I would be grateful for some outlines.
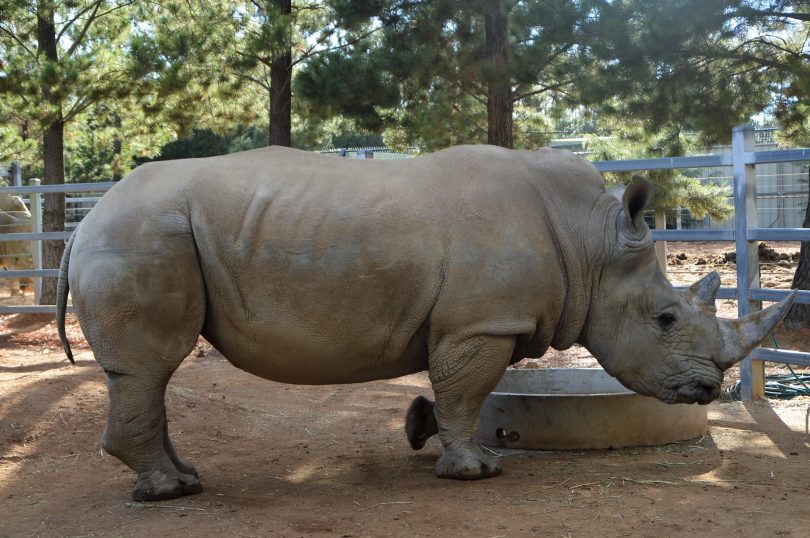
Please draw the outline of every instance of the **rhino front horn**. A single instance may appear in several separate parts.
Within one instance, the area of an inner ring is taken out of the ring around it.
[[[798,293],[794,290],[791,294],[781,301],[764,309],[735,320],[727,319],[717,319],[724,344],[723,356],[714,361],[721,370],[726,370],[746,357],[775,327],[786,316]]]

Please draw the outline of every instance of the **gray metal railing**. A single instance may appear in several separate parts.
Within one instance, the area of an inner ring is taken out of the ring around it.
[[[737,288],[720,288],[718,298],[738,300],[738,314],[742,316],[761,307],[761,301],[777,301],[791,293],[787,290],[766,289],[760,288],[757,240],[796,241],[810,241],[810,229],[798,228],[758,228],[756,217],[756,165],[781,162],[810,161],[810,148],[755,152],[755,128],[741,125],[732,131],[732,154],[668,158],[613,161],[597,161],[593,164],[602,172],[619,172],[669,169],[731,167],[733,173],[735,218],[734,228],[695,230],[653,230],[653,238],[657,241],[731,241],[736,243],[737,259]],[[806,365],[810,367],[810,353],[763,348],[757,348],[741,364],[742,396],[747,399],[762,395],[757,385],[763,382],[761,361]],[[45,185],[22,187],[0,187],[0,194],[32,195],[32,206],[42,193],[58,192],[73,193],[103,193],[115,183],[90,184]],[[0,241],[35,240],[38,245],[43,240],[67,240],[70,231],[42,233],[39,215],[32,217],[37,227],[32,232],[0,235]],[[0,272],[0,278],[53,277],[59,272],[55,269],[42,269],[40,263],[32,270],[8,271]],[[54,312],[54,306],[0,306],[0,314],[18,312]],[[799,303],[810,304],[810,291],[800,291],[797,299]],[[94,202],[99,196],[77,198],[86,202]]]
[[[0,314],[19,313],[52,313],[56,308],[52,305],[40,305],[41,278],[58,276],[58,268],[43,269],[42,264],[42,241],[53,240],[68,240],[78,219],[76,212],[87,211],[91,208],[77,208],[75,205],[98,201],[102,195],[113,186],[114,182],[80,184],[46,185],[40,184],[38,179],[34,179],[29,186],[0,187],[0,195],[10,194],[28,198],[31,215],[31,232],[0,233],[0,242],[31,241],[33,245],[31,254],[33,269],[0,270],[0,279],[9,279],[32,278],[34,286],[34,305],[18,305],[12,306],[0,305]],[[42,232],[42,193],[69,193],[93,193],[99,196],[66,197],[66,214],[70,220],[65,224],[65,232]]]

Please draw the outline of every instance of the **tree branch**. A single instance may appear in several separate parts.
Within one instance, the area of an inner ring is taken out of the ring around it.
[[[69,111],[62,116],[62,121],[66,123],[68,122],[92,104],[93,104],[94,100],[86,96],[85,97],[81,97],[74,102]]]
[[[237,76],[244,79],[254,83],[258,85],[267,91],[270,91],[271,87],[267,82],[252,76],[245,74],[239,73]]]
[[[512,100],[516,102],[531,96],[543,93],[550,91],[558,90],[572,83],[576,79],[571,79],[562,81],[552,85],[540,85],[539,89],[515,95]]]
[[[796,20],[810,22],[810,13],[790,12],[784,12],[764,10],[759,10],[752,8],[741,8],[734,13],[734,15],[745,18],[765,17],[795,19]]]
[[[77,49],[83,40],[89,28],[95,20],[102,18],[113,12],[128,6],[134,4],[136,0],[130,0],[117,5],[102,13],[97,13],[102,3],[102,0],[98,0],[98,2],[93,10],[93,12],[85,23],[80,32],[79,35],[68,50],[66,54],[67,56],[71,56],[73,52]]]
[[[92,9],[98,10],[102,1],[98,0],[95,4],[91,4],[86,7],[78,12],[74,17],[65,23],[63,27],[59,32],[56,37],[56,41],[59,42],[61,38],[64,34],[79,18]]]
[[[26,45],[25,43],[10,30],[1,25],[0,26],[0,31],[4,32],[20,45],[30,56],[35,58],[36,56]]]
[[[73,43],[66,53],[66,57],[70,57],[84,39],[85,36],[91,24],[95,21],[96,15],[101,6],[102,0],[97,0],[93,8],[91,13],[81,30],[78,36]]]
[[[364,33],[353,39],[342,44],[317,50],[312,50],[312,47],[308,50],[300,57],[295,60],[292,64],[294,66],[316,55],[336,50],[341,50],[358,43],[373,34],[385,28],[381,26]]]
[[[486,106],[487,104],[487,99],[482,97],[479,95],[477,95],[471,91],[462,88],[462,92],[466,94],[481,105]]]

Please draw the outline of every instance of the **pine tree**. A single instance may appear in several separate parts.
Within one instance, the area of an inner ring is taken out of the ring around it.
[[[65,182],[65,135],[72,124],[102,103],[114,103],[113,128],[120,130],[128,123],[122,116],[131,113],[142,116],[142,126],[155,126],[157,122],[190,127],[201,114],[199,103],[218,80],[217,69],[203,70],[209,52],[223,42],[223,33],[217,30],[223,3],[217,0],[167,1],[159,4],[139,3],[129,0],[39,0],[35,2],[8,2],[0,26],[1,62],[0,90],[4,103],[0,111],[25,129],[27,137],[41,140],[43,184],[60,184]],[[64,194],[45,194],[42,228],[46,231],[63,231],[65,217]],[[58,268],[64,247],[63,241],[43,242],[43,263],[46,268]],[[126,152],[119,151],[125,133],[120,132],[112,142],[114,160],[118,159],[117,169],[111,170],[113,177],[120,176],[127,166],[119,160]],[[42,302],[51,305],[55,299],[55,279],[43,279]],[[182,90],[184,98],[177,97]]]
[[[94,103],[125,88],[127,83],[122,57],[116,53],[128,29],[128,21],[121,15],[132,5],[131,1],[84,0],[40,0],[30,4],[19,2],[8,4],[4,18],[0,23],[0,45],[3,50],[3,75],[0,79],[0,92],[20,106],[18,114],[34,125],[42,141],[43,184],[62,184],[65,177],[64,152],[64,131],[66,125]],[[43,227],[45,231],[63,231],[65,214],[64,193],[44,195]],[[59,266],[64,245],[60,240],[43,243],[43,262],[45,267],[54,268]],[[43,279],[42,302],[52,304],[55,300],[55,280]]]
[[[331,2],[316,3],[303,1],[279,0],[250,0],[245,2],[234,13],[237,29],[236,38],[223,49],[222,60],[227,70],[227,74],[240,88],[251,87],[260,93],[267,113],[268,127],[268,141],[270,145],[292,146],[293,102],[293,71],[299,65],[321,54],[335,52],[365,39],[373,30],[356,33],[350,28],[339,28]]]
[[[588,77],[595,49],[589,44],[597,39],[609,21],[614,33],[626,18],[614,15],[614,3],[599,1],[510,2],[499,0],[412,2],[405,0],[342,0],[335,5],[342,24],[380,29],[375,39],[333,54],[323,55],[308,62],[296,80],[296,91],[320,114],[343,114],[357,119],[364,126],[377,129],[395,125],[409,142],[433,148],[448,142],[483,141],[507,147],[523,144],[514,138],[515,109],[544,95],[557,100],[574,99],[570,93],[579,79]]]

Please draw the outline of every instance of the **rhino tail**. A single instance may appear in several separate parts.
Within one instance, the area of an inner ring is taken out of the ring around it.
[[[71,364],[75,364],[70,344],[67,338],[65,327],[65,318],[67,307],[67,299],[69,290],[68,275],[69,261],[73,243],[75,236],[75,231],[69,239],[66,245],[60,265],[58,275],[56,295],[56,318],[58,333],[67,357]]]

